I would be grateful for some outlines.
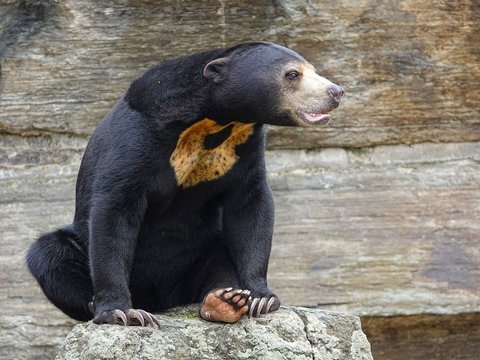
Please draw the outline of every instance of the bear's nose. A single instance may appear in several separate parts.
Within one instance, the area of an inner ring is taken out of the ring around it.
[[[339,103],[341,98],[344,94],[344,91],[342,87],[335,85],[334,85],[329,88],[328,87],[328,92],[335,102]]]

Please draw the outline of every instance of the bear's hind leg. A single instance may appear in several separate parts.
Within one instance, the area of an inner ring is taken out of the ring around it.
[[[255,294],[254,289],[244,288],[238,279],[237,272],[228,252],[225,248],[208,249],[208,255],[202,259],[195,268],[196,275],[191,278],[194,280],[188,283],[193,284],[202,284],[199,292],[200,296],[196,301],[202,301],[200,315],[204,320],[232,323],[237,321],[246,314],[250,317],[257,317],[278,309],[280,305],[278,297],[267,289],[268,292]]]
[[[186,287],[194,291],[193,301],[197,302],[201,302],[200,316],[205,320],[210,321],[232,323],[237,321],[246,314],[249,308],[248,303],[251,292],[240,288],[237,273],[226,249],[222,247],[211,247],[205,250],[205,255],[197,262],[191,275],[187,276],[188,280],[186,283]]]
[[[94,317],[88,305],[93,296],[93,289],[86,250],[82,249],[73,232],[68,227],[44,235],[37,239],[32,245],[28,251],[26,259],[28,267],[40,285],[44,293],[53,304],[69,316],[77,320],[86,321]]]
[[[247,290],[228,288],[219,289],[210,291],[205,297],[201,305],[200,315],[204,320],[218,322],[233,323],[237,321],[246,314],[249,308],[247,303],[250,296],[250,291]]]

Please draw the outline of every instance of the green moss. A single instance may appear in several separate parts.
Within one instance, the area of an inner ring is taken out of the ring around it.
[[[187,318],[188,319],[200,318],[199,313],[199,305],[197,304],[193,304],[191,305],[183,306],[174,308],[164,313],[164,315],[171,317]]]

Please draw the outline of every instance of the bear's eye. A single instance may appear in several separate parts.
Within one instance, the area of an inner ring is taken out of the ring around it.
[[[300,77],[300,73],[298,71],[294,70],[290,71],[286,74],[286,77],[290,80],[295,80],[299,78]]]

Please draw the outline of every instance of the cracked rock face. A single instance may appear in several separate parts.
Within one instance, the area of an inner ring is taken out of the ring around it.
[[[211,323],[201,320],[198,316],[198,307],[190,306],[157,316],[162,329],[104,325],[100,326],[90,323],[76,325],[66,339],[57,357],[58,360],[81,359],[85,360],[96,359],[263,359],[273,360],[278,359],[365,360],[372,359],[369,342],[361,330],[359,318],[350,315],[296,307],[283,307],[276,312],[258,319],[243,319],[234,325]]]

